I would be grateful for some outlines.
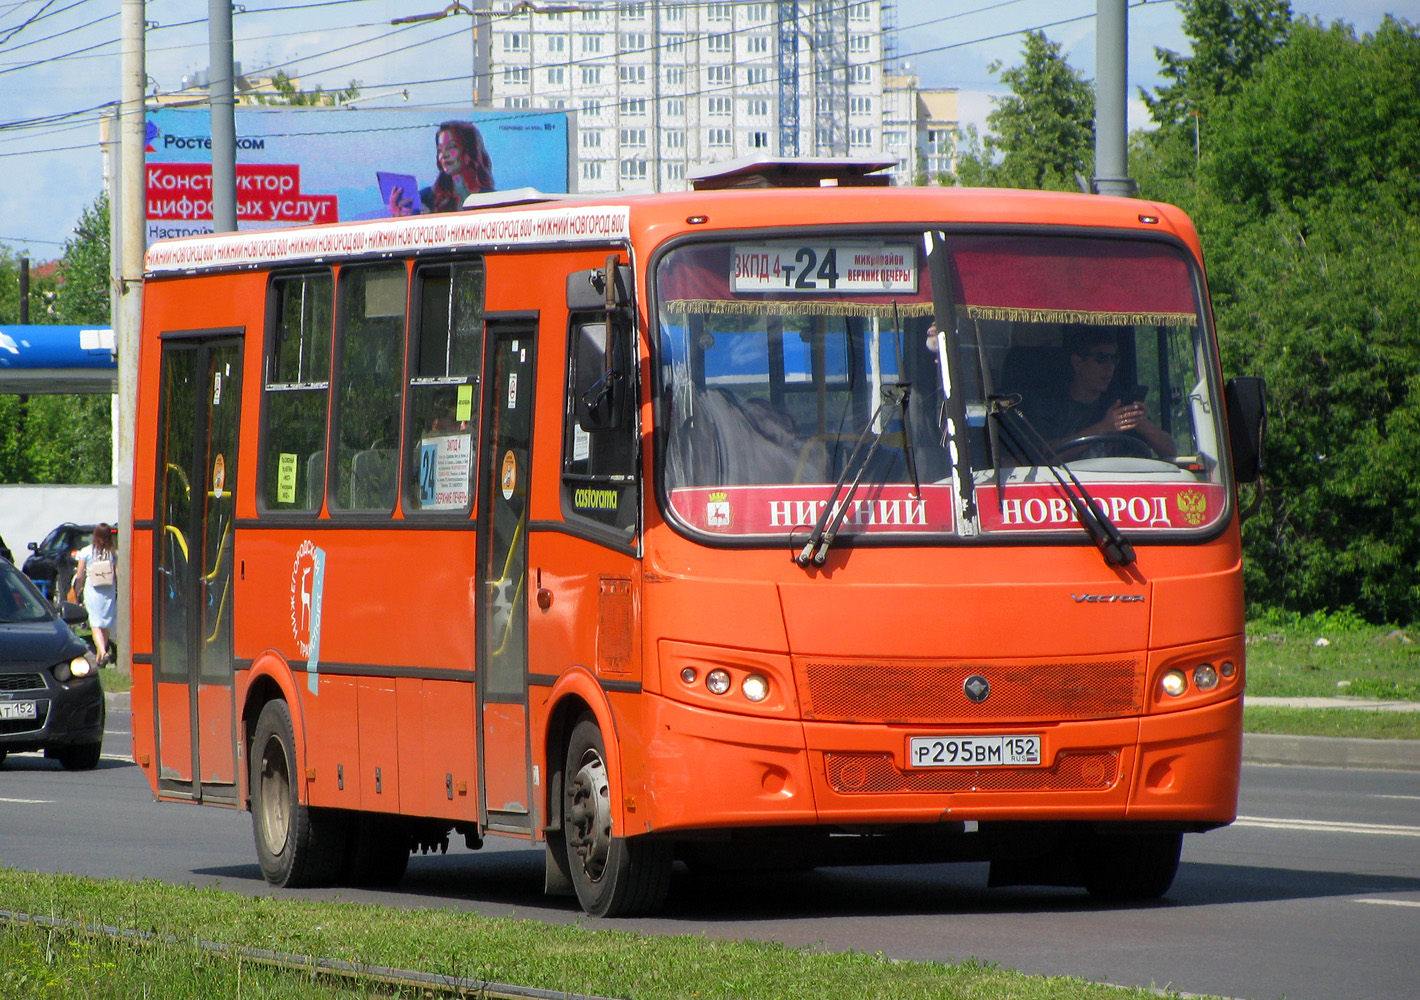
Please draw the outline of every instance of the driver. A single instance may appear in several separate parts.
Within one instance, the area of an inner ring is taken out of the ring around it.
[[[1035,421],[1039,431],[1066,460],[1082,457],[1095,449],[1088,446],[1060,447],[1075,439],[1104,435],[1128,434],[1141,438],[1161,459],[1172,460],[1177,454],[1176,444],[1169,435],[1149,419],[1143,401],[1124,402],[1110,391],[1120,354],[1115,332],[1106,327],[1091,326],[1073,329],[1067,343],[1071,381],[1053,399],[1045,400]]]

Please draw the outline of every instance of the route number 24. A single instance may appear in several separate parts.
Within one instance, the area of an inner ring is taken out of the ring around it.
[[[790,264],[781,264],[785,287],[808,290],[817,290],[824,287],[830,290],[835,289],[840,276],[837,265],[837,249],[828,247],[823,253],[821,262],[818,251],[809,247],[801,247],[796,251],[795,258],[797,266]],[[820,285],[820,281],[827,283]]]

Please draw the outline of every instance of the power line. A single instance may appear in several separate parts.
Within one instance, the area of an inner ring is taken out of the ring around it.
[[[45,12],[56,0],[46,0],[40,10],[0,38],[0,45],[2,45],[24,29],[37,22],[66,12],[82,5],[85,0],[77,0],[65,7],[46,13]]]
[[[960,48],[1093,18],[1094,12],[1052,22],[890,56],[884,55],[874,60],[863,60],[857,65],[874,65],[885,70],[889,63],[937,52]],[[740,85],[733,83],[713,86],[661,96],[660,100],[688,99],[709,96],[716,96],[737,91]],[[608,65],[617,53],[600,54],[553,63],[541,63],[537,69]],[[467,78],[462,76],[372,83],[371,87],[414,87],[456,82]],[[899,30],[911,30],[926,25],[1012,5],[1021,0],[1005,0],[974,10],[918,23]],[[576,95],[575,88],[569,85],[565,90],[546,90],[529,96]],[[600,106],[609,105],[624,106],[628,99],[614,100],[587,95],[585,99],[598,101]],[[817,79],[821,71],[816,67],[800,72],[801,78]],[[762,29],[763,25],[754,25],[716,34],[730,34]],[[656,51],[678,43],[664,41],[639,52]],[[849,0],[843,6],[822,13],[828,14],[856,5],[857,0]],[[767,86],[780,81],[778,73],[767,77],[762,85]],[[541,109],[545,112],[565,109]],[[772,64],[767,61],[764,65],[767,69]]]
[[[50,147],[43,149],[0,152],[0,158],[9,158],[38,155],[81,150],[94,150],[98,143],[90,142],[75,145],[56,147]]]
[[[29,238],[0,236],[0,241],[11,243],[27,244],[36,243],[57,246],[66,246],[67,242]]]
[[[107,20],[117,18],[117,11],[100,17],[72,28],[64,29],[53,34],[12,46],[4,50],[5,54],[43,43],[68,34],[86,29]]]
[[[1032,31],[1039,31],[1092,18],[1094,14],[1088,13],[1043,24],[955,42],[905,53],[899,53],[889,57],[885,55],[875,60],[865,60],[859,65],[876,65],[883,69],[889,62],[950,50],[1002,39]],[[41,126],[101,110],[113,105],[109,102],[91,108],[16,122],[0,123],[0,132]],[[369,85],[373,87],[416,87],[463,81],[468,78],[463,75],[409,81],[381,82]],[[736,89],[734,83],[664,96],[660,100],[685,99],[721,94]],[[523,109],[520,114],[498,116],[502,121],[544,117],[551,114],[564,114],[568,109]],[[928,24],[1011,5],[1020,0],[1004,0],[1004,2],[962,13],[915,24],[899,30],[910,30]],[[80,146],[9,153],[0,153],[0,156],[33,155],[45,152],[60,152],[89,146]],[[423,123],[415,125],[354,130],[356,132],[399,131],[428,127]],[[290,133],[273,133],[271,137],[298,137],[322,133],[316,132],[294,132]],[[463,101],[445,101],[427,105],[431,107],[463,105]],[[805,74],[812,79],[819,75],[817,69],[811,69]],[[583,61],[573,60],[559,65],[568,66],[581,65]],[[766,85],[778,81],[777,76],[766,78]],[[625,102],[614,102],[619,106]]]
[[[46,136],[55,136],[89,127],[98,119],[90,121],[77,120],[61,126],[46,126]],[[0,145],[11,143],[27,141],[32,137],[20,134],[0,137]]]
[[[109,101],[80,110],[65,112],[58,112],[53,114],[9,122],[0,122],[0,132],[16,128],[32,127],[49,124],[56,124],[69,118],[98,111],[105,108],[116,106],[117,101]]]
[[[111,45],[117,44],[117,39],[108,39],[80,49],[65,53],[63,57],[49,57],[11,66],[0,70],[0,74],[4,74],[21,71],[41,65],[54,62],[58,58],[65,58],[78,55]]]

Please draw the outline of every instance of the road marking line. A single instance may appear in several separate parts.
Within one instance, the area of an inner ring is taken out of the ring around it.
[[[1314,832],[1420,837],[1420,826],[1371,824],[1365,823],[1333,822],[1259,817],[1239,816],[1234,825],[1246,827]]]
[[[1371,797],[1375,798],[1413,801],[1420,801],[1420,795],[1379,794]]]
[[[0,797],[0,802],[16,804],[53,804],[53,800],[41,800],[21,798],[16,798]]]
[[[1388,905],[1420,908],[1420,901],[1410,900],[1378,899],[1355,899],[1354,902],[1361,903],[1381,905]]]

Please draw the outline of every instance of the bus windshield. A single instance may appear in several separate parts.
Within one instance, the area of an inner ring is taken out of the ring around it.
[[[782,538],[809,530],[827,505],[847,504],[842,531],[869,538],[1080,530],[1061,467],[1087,488],[1091,501],[1123,529],[1145,532],[1195,532],[1219,522],[1225,507],[1215,356],[1200,306],[1197,271],[1182,248],[1159,240],[1030,234],[957,234],[926,230],[913,233],[826,235],[794,240],[743,239],[685,244],[663,253],[656,268],[662,488],[674,522],[699,534]]]

